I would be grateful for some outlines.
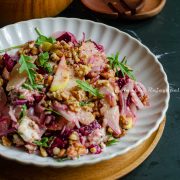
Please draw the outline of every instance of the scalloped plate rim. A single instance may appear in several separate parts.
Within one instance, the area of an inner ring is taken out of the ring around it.
[[[18,23],[11,24],[4,27],[0,28],[0,31],[7,29],[5,28],[10,28],[14,26],[14,25],[18,26],[20,24],[25,23],[29,23],[35,21],[41,21],[45,20],[50,21],[55,19],[71,21],[72,20],[79,21],[83,22],[83,21],[95,24],[96,25],[104,26],[104,28],[112,29],[118,32],[119,33],[124,35],[136,42],[139,46],[143,47],[147,52],[149,54],[153,57],[154,63],[156,63],[157,66],[158,64],[159,69],[163,76],[166,87],[166,95],[164,109],[163,107],[161,115],[159,118],[156,122],[155,126],[142,138],[132,145],[126,148],[122,151],[118,152],[115,153],[102,158],[92,159],[91,161],[83,162],[80,161],[73,165],[69,163],[63,164],[59,163],[47,162],[41,162],[25,160],[16,158],[17,157],[8,157],[10,156],[3,154],[0,149],[0,156],[7,159],[16,161],[22,164],[26,164],[35,165],[41,167],[52,167],[56,168],[67,167],[74,167],[82,165],[88,165],[100,162],[101,161],[108,160],[117,156],[128,152],[128,151],[133,149],[149,138],[151,134],[157,130],[161,122],[162,122],[168,108],[170,96],[169,91],[169,85],[168,81],[167,76],[163,68],[163,67],[154,54],[150,51],[148,47],[144,45],[136,39],[128,34],[118,29],[100,22],[96,22],[89,20],[77,18],[56,17],[55,18],[51,17],[50,17],[46,18],[32,19],[31,20],[16,22]],[[65,162],[71,162],[71,160],[67,161]]]

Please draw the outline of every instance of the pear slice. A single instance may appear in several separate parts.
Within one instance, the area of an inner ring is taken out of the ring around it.
[[[51,92],[55,92],[55,91],[64,89],[67,85],[69,81],[69,73],[65,58],[64,55],[61,59],[60,63],[59,64],[56,72],[52,83],[51,86],[50,90]]]
[[[19,73],[20,64],[18,62],[13,68],[13,69],[10,74],[10,79],[7,85],[6,90],[9,91],[15,88],[16,86],[16,88],[19,87],[26,81],[27,77],[28,77],[26,72]]]

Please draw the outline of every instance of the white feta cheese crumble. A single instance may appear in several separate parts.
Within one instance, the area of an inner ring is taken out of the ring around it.
[[[20,126],[19,124],[18,131],[19,135],[23,138],[24,141],[31,143],[35,141],[35,140],[39,140],[41,139],[39,126],[33,121],[28,117],[26,116],[24,116],[21,121]]]

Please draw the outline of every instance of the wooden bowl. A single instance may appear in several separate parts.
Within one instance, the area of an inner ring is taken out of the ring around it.
[[[65,9],[73,0],[0,0],[0,25],[4,25],[20,21],[35,18],[39,18],[53,16],[57,15],[59,13]]]

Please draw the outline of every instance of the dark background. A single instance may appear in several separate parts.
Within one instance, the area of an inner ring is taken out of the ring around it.
[[[159,60],[162,64],[167,74],[171,89],[179,91],[179,92],[171,92],[171,98],[167,114],[167,118],[165,130],[163,135],[160,141],[157,146],[153,152],[139,167],[129,174],[122,179],[127,180],[180,180],[180,2],[179,0],[168,0],[165,7],[161,13],[157,16],[148,20],[132,22],[128,21],[116,20],[112,20],[104,19],[99,16],[94,14],[82,5],[79,0],[75,0],[71,6],[58,16],[70,17],[74,17],[78,18],[87,19],[100,22],[113,26],[121,30],[126,32],[142,41],[142,43],[149,47],[152,52],[159,57]],[[152,76],[156,76],[153,73]]]

